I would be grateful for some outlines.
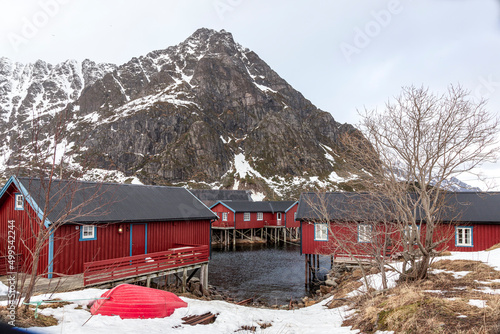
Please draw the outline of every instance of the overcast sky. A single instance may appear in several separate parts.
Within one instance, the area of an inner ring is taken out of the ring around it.
[[[232,33],[235,41],[254,51],[282,77],[320,109],[330,112],[338,122],[356,124],[358,120],[356,109],[383,107],[386,100],[400,93],[402,85],[423,85],[437,92],[443,92],[449,84],[460,84],[471,91],[473,98],[489,98],[488,108],[497,115],[500,110],[500,0],[331,0],[141,0],[0,0],[0,55],[21,62],[33,62],[39,59],[54,63],[70,59],[82,60],[86,58],[99,62],[125,63],[133,57],[182,42],[200,27],[223,29]]]

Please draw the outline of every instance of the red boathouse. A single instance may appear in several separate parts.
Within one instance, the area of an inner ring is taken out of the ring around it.
[[[30,253],[34,246],[40,226],[44,230],[54,226],[58,226],[44,244],[39,260],[38,275],[69,275],[85,273],[85,285],[127,277],[122,268],[136,270],[129,275],[137,275],[163,271],[201,263],[208,264],[211,223],[218,217],[185,188],[139,185],[103,183],[63,180],[42,180],[12,176],[0,191],[0,261],[4,260],[0,270],[11,269],[6,261],[9,254],[7,245],[11,244],[15,250],[17,270],[30,273],[32,259]],[[11,236],[15,233],[15,241]]]
[[[236,238],[239,237],[252,240],[254,236],[259,236],[263,239],[270,239],[276,241],[288,239],[299,239],[299,225],[295,218],[298,202],[294,201],[220,201],[211,206],[211,210],[218,215],[219,220],[212,225],[213,230],[217,231],[221,231],[220,236],[216,235],[214,239],[220,238],[225,244],[230,243],[230,237],[229,230],[233,235],[232,241],[236,243]]]

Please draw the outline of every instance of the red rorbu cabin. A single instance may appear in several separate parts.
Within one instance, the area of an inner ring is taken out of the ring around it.
[[[12,176],[0,191],[0,255],[4,261],[3,272],[14,269],[4,262],[8,257],[8,243],[15,249],[17,269],[29,273],[32,259],[29,254],[34,245],[38,231],[58,225],[44,245],[39,259],[38,274],[50,277],[61,274],[68,275],[85,273],[85,277],[93,275],[94,283],[108,279],[104,274],[116,270],[115,277],[125,277],[118,274],[120,262],[128,268],[135,266],[138,273],[156,272],[197,263],[208,263],[209,255],[211,223],[218,217],[185,188],[124,184],[103,183],[63,180],[44,180]],[[90,277],[85,283],[92,284]]]
[[[384,256],[397,256],[402,250],[403,232],[406,236],[405,241],[425,238],[426,220],[417,218],[417,224],[404,227],[394,224],[394,219],[390,217],[391,211],[383,202],[371,200],[368,194],[356,193],[302,193],[296,214],[301,226],[301,253],[305,255],[306,271],[306,284],[313,281],[319,266],[319,255],[332,255],[332,261],[351,262],[355,258],[360,259],[373,257],[375,253]],[[483,251],[500,242],[500,193],[466,192],[449,193],[443,199],[443,209],[440,213],[441,221],[434,233],[435,241],[443,241],[438,250],[470,252],[475,251]]]
[[[283,239],[294,236],[298,239],[298,224],[295,220],[295,213],[297,209],[298,202],[294,201],[220,201],[211,206],[211,210],[219,217],[218,221],[213,223],[212,229],[221,231],[221,236],[217,236],[213,239],[225,239],[221,242],[229,243],[230,236],[228,232],[231,230],[233,234],[233,242],[236,242],[236,232],[237,230],[242,239],[248,238],[252,239],[255,234],[266,240],[268,236],[277,241],[280,239],[279,234],[283,234]]]
[[[302,231],[301,250],[303,254],[312,254],[345,255],[346,246],[351,254],[362,256],[369,255],[370,240],[374,235],[381,238],[389,238],[386,254],[390,255],[401,250],[397,247],[391,247],[400,243],[401,235],[396,230],[395,224],[391,224],[390,219],[380,217],[383,213],[377,211],[379,203],[368,204],[362,194],[356,193],[302,193],[297,213],[297,218],[300,222]],[[436,237],[447,241],[441,246],[441,250],[469,252],[485,250],[494,245],[500,243],[500,193],[472,192],[455,192],[447,193],[444,199],[446,209],[441,213],[442,221],[435,233]],[[425,220],[419,218],[417,236],[424,237],[425,225]]]

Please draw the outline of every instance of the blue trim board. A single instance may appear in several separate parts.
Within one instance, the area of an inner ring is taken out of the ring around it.
[[[474,247],[473,236],[473,226],[456,226],[455,229],[455,247]],[[471,245],[458,245],[458,237],[457,239],[458,233],[458,229],[460,228],[465,228],[470,229],[471,233],[470,234],[471,241]]]
[[[92,225],[94,230],[94,237],[92,238],[83,238],[83,227],[85,225],[80,226],[80,236],[79,241],[87,241],[96,240],[97,238],[97,229],[95,225]]]
[[[48,270],[49,273],[47,278],[52,279],[53,277],[52,273],[53,271],[54,250],[54,230],[49,236],[49,243],[48,262]]]
[[[235,213],[235,210],[230,207],[224,203],[220,201],[216,202],[218,203],[213,204],[210,208],[211,209],[217,205],[220,204],[222,205],[234,213]]]
[[[43,212],[34,200],[29,194],[29,193],[19,180],[14,176],[10,177],[12,178],[14,183],[18,189],[24,196],[25,201],[30,205],[37,214],[40,220],[44,219],[43,218]],[[44,224],[46,228],[52,223],[47,219],[49,218],[46,218]]]

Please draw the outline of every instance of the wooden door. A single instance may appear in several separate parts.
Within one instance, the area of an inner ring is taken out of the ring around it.
[[[277,224],[278,226],[282,225],[282,216],[281,212],[278,212],[277,215]]]
[[[131,256],[136,255],[147,254],[146,229],[146,224],[131,224],[130,232],[131,244]]]

